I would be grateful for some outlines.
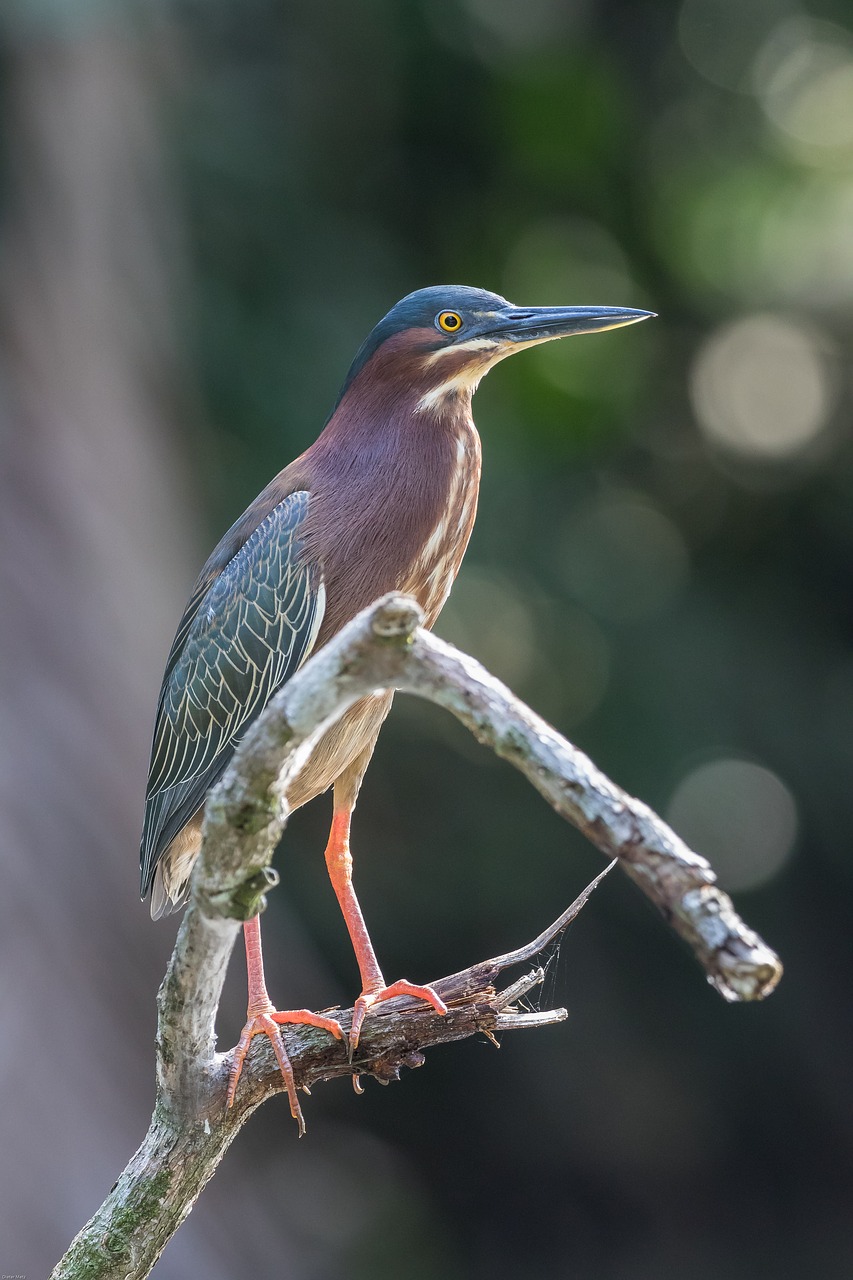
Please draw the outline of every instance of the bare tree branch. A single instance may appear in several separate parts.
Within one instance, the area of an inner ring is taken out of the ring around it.
[[[421,629],[422,613],[411,598],[391,594],[364,611],[315,656],[276,696],[246,736],[226,774],[208,799],[203,848],[194,874],[190,899],[158,998],[157,1097],[149,1133],[99,1211],[77,1237],[53,1273],[54,1280],[127,1280],[146,1276],[212,1174],[230,1142],[254,1109],[284,1086],[271,1050],[262,1036],[246,1061],[234,1108],[224,1110],[230,1056],[215,1053],[214,1023],[228,962],[241,922],[265,907],[265,891],[278,879],[268,867],[287,820],[284,794],[323,730],[357,700],[376,690],[394,688],[421,695],[452,711],[480,740],[521,770],[554,808],[621,865],[692,948],[712,984],[729,1000],[761,999],[772,991],[783,972],[777,956],[741,921],[705,859],[693,852],[645,805],[622,792],[576,749],[474,661]],[[531,1014],[514,1006],[543,976],[537,968],[498,993],[493,985],[503,969],[532,960],[575,917],[601,876],[539,937],[517,951],[478,964],[433,984],[450,1009],[447,1019],[405,996],[372,1009],[352,1064],[343,1045],[314,1027],[283,1028],[296,1079],[301,1088],[336,1076],[370,1074],[384,1082],[399,1078],[401,1067],[421,1065],[425,1047],[473,1035],[540,1026],[566,1017],[564,1009]],[[346,1030],[351,1021],[351,1010],[336,1014]]]

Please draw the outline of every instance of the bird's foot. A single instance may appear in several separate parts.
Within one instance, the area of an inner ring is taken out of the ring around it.
[[[290,1104],[290,1110],[299,1127],[300,1136],[305,1132],[305,1125],[298,1099],[292,1067],[279,1030],[279,1024],[290,1024],[312,1025],[325,1030],[338,1039],[345,1039],[344,1033],[338,1021],[314,1013],[306,1009],[286,1011],[278,1011],[271,1005],[248,1011],[247,1020],[235,1049],[229,1076],[229,1082],[226,1105],[229,1109],[233,1105],[240,1076],[253,1036],[264,1033],[270,1041],[284,1081]]]
[[[402,995],[406,995],[428,1002],[437,1013],[447,1016],[448,1010],[447,1006],[431,986],[414,984],[402,978],[389,986],[381,986],[371,991],[364,991],[355,1003],[352,1024],[349,1039],[349,1057],[351,1061],[359,1040],[362,1027],[366,1015],[371,1008],[378,1003]]]

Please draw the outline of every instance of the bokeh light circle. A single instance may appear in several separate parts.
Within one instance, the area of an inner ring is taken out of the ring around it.
[[[795,0],[751,0],[748,5],[739,0],[684,0],[679,14],[678,31],[682,52],[699,73],[712,83],[728,89],[745,92],[748,88],[751,64],[767,33],[768,27],[796,11]]]
[[[784,866],[793,849],[798,827],[796,803],[789,789],[774,772],[763,766],[743,759],[723,758],[702,765],[690,772],[678,785],[667,808],[667,820],[687,843],[710,860],[724,887],[730,890],[754,889],[766,883]]]
[[[797,158],[815,164],[849,163],[853,156],[853,42],[848,31],[829,23],[817,22],[801,16],[779,24],[772,32],[756,60],[753,75],[756,95],[768,119],[793,145]]]
[[[725,325],[712,334],[698,352],[690,374],[690,396],[697,420],[708,440],[728,450],[760,460],[783,460],[799,453],[815,440],[826,424],[835,400],[835,381],[818,337],[807,327],[785,317],[769,313],[750,316]]]

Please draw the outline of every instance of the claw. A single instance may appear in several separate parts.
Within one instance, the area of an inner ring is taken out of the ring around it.
[[[325,1030],[338,1039],[344,1040],[344,1033],[338,1022],[306,1010],[277,1011],[270,1005],[249,1015],[235,1050],[230,1072],[226,1106],[232,1108],[244,1063],[254,1035],[265,1034],[270,1041],[287,1091],[292,1115],[297,1122],[300,1136],[305,1132],[304,1120],[297,1096],[297,1089],[291,1064],[278,1025],[291,1024],[312,1025]]]
[[[431,1005],[434,1010],[441,1015],[446,1016],[448,1012],[447,1006],[431,986],[414,984],[405,979],[401,979],[386,987],[381,987],[374,991],[364,991],[355,1004],[348,1046],[348,1056],[350,1063],[358,1045],[364,1020],[369,1010],[378,1003],[404,994],[422,1000]]]

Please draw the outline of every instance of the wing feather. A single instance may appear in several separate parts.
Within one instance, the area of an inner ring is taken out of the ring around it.
[[[308,510],[309,493],[299,490],[274,507],[213,580],[202,580],[189,602],[170,651],[159,702],[152,747],[141,850],[142,894],[147,893],[158,861],[173,838],[200,808],[208,791],[220,777],[245,731],[276,691],[299,667],[313,648],[322,619],[325,598],[319,566],[302,558],[301,528]]]

